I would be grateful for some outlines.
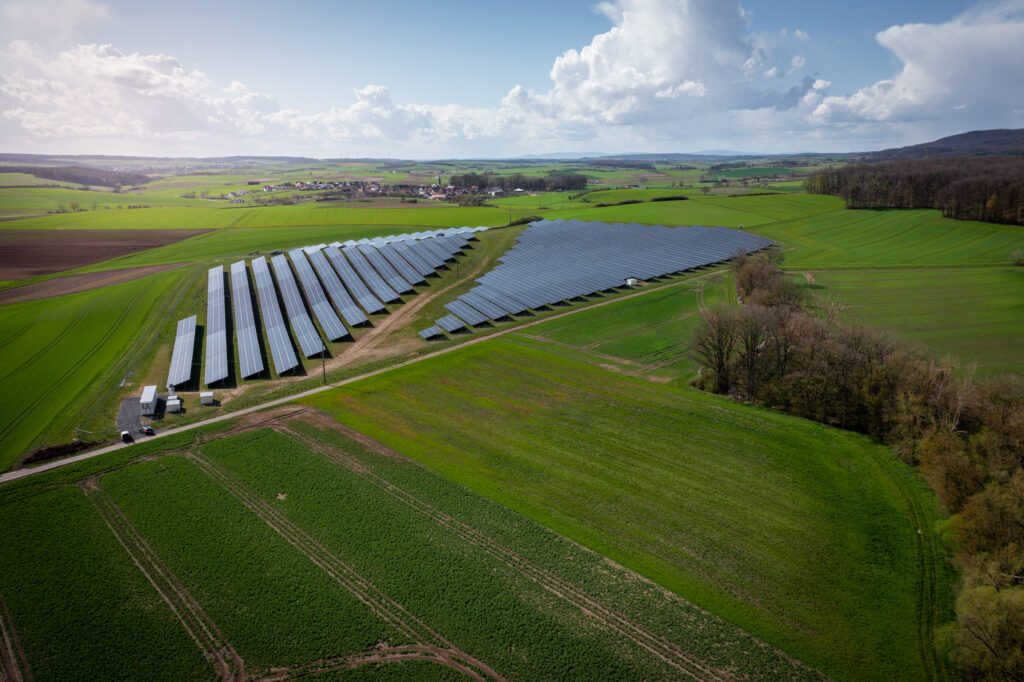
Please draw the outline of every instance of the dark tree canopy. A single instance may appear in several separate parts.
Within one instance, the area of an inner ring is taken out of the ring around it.
[[[848,208],[937,208],[948,218],[1015,224],[1024,224],[1024,157],[960,157],[860,163],[817,171],[805,181],[809,192],[843,197]]]

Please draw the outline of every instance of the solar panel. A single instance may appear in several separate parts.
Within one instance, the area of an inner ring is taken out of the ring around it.
[[[205,335],[206,341],[205,384],[209,385],[228,377],[226,314],[226,290],[224,284],[224,269],[222,265],[208,270],[208,286],[207,313]]]
[[[411,284],[420,284],[424,283],[424,276],[419,273],[403,256],[395,247],[390,244],[384,244],[377,247],[377,249],[380,253],[397,272],[401,275],[403,279]]]
[[[357,248],[366,258],[392,289],[400,294],[412,292],[413,286],[401,276],[383,256],[380,252],[377,247],[370,245],[362,245]]]
[[[500,263],[476,281],[477,286],[445,306],[455,316],[473,326],[531,310],[614,291],[624,286],[627,278],[649,280],[729,260],[738,253],[748,253],[765,248],[773,242],[745,232],[721,227],[669,227],[568,220],[533,222],[520,233],[514,246],[498,259]],[[441,256],[459,251],[473,231],[456,230],[447,234],[421,239],[414,244],[433,266]],[[450,320],[444,318],[436,324],[447,332]]]
[[[323,352],[326,348],[308,315],[287,260],[283,254],[279,254],[272,257],[271,261],[278,285],[292,329],[296,336],[304,355],[308,358]]]
[[[436,325],[447,332],[452,333],[466,329],[465,323],[450,314],[437,320],[436,321]]]
[[[400,298],[393,288],[389,286],[373,267],[357,246],[343,248],[342,253],[349,261],[366,284],[381,301],[388,302],[398,301]]]
[[[436,326],[433,326],[418,332],[419,336],[425,340],[431,340],[441,338],[443,338],[443,335],[440,329]]]
[[[368,319],[364,313],[356,304],[341,282],[322,251],[309,253],[309,259],[325,288],[329,297],[348,324],[354,326],[367,323]]]
[[[385,306],[372,293],[353,268],[351,264],[339,250],[336,246],[332,245],[324,250],[333,267],[353,297],[366,312],[371,314],[385,310]]]
[[[196,315],[178,321],[167,383],[169,388],[188,382],[191,378],[196,324]]]
[[[239,261],[231,265],[231,273],[233,316],[242,377],[246,378],[260,373],[264,370],[264,366],[258,340],[255,321],[249,289],[249,281],[245,261]]]
[[[427,277],[435,274],[435,269],[418,253],[406,243],[402,241],[395,241],[389,245],[397,252],[423,277]]]
[[[305,252],[301,249],[296,249],[289,252],[292,261],[309,304],[320,323],[322,329],[329,339],[336,340],[349,337],[348,331],[341,322],[330,303],[306,256]]]
[[[271,354],[276,372],[280,374],[296,367],[299,363],[294,351],[280,310],[276,290],[265,257],[261,256],[251,261],[264,328],[271,348]]]
[[[487,318],[468,304],[461,300],[455,300],[445,305],[444,307],[470,325],[475,326],[480,326],[488,323]]]

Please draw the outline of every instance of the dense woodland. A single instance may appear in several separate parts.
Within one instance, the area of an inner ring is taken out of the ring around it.
[[[771,255],[738,258],[735,271],[737,293],[744,305],[707,311],[692,340],[692,348],[703,367],[699,381],[706,389],[869,435],[892,446],[903,459],[919,469],[951,516],[947,526],[962,581],[956,603],[956,622],[944,641],[967,679],[1024,680],[1024,376],[1008,375],[973,382],[969,368],[958,368],[949,361],[938,362],[925,351],[884,331],[842,322],[837,305],[807,300],[802,287],[784,276]]]
[[[809,176],[805,182],[809,192],[843,197],[848,208],[939,208],[945,217],[1024,225],[1024,157],[1000,157],[970,157],[922,159],[860,163],[820,170]]]
[[[108,170],[97,168],[81,166],[4,166],[4,172],[29,174],[40,178],[83,185],[113,187],[144,184],[150,181],[149,177],[143,174]]]
[[[477,187],[481,190],[494,187],[500,188],[505,191],[510,191],[518,188],[529,191],[549,191],[586,189],[587,185],[587,177],[581,174],[563,173],[552,174],[544,177],[530,176],[518,173],[506,175],[487,173],[466,173],[458,175],[452,175],[449,180],[449,184],[458,187]]]

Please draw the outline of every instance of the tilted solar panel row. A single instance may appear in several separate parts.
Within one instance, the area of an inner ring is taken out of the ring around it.
[[[423,277],[428,277],[435,274],[435,268],[430,265],[422,256],[416,248],[409,244],[400,241],[391,243],[390,246],[406,260],[412,268],[413,268]]]
[[[308,315],[287,260],[283,254],[272,256],[271,261],[291,327],[297,338],[304,355],[308,358],[323,352],[325,348],[321,339]]]
[[[432,326],[418,332],[419,336],[425,340],[430,340],[444,337],[440,329],[436,326]]]
[[[196,315],[178,321],[172,355],[166,387],[170,388],[187,382],[191,379],[196,325]]]
[[[381,276],[391,289],[400,294],[410,293],[413,289],[412,285],[408,282],[392,267],[375,246],[365,244],[354,248],[368,260],[376,272]],[[346,254],[350,253],[346,249]]]
[[[425,283],[424,276],[419,273],[392,244],[385,244],[375,247],[380,253],[405,281],[413,285]]]
[[[738,254],[759,250],[771,244],[768,240],[743,232],[726,228],[689,227],[671,228],[633,224],[594,223],[571,221],[537,221],[522,232],[513,248],[499,259],[499,265],[477,280],[478,286],[457,300],[461,310],[449,309],[472,325],[479,325],[481,316],[494,320],[571,300],[613,291],[625,285],[626,278],[652,279],[728,260]],[[437,245],[443,243],[450,248],[457,248],[458,242],[449,236],[432,240]]]
[[[246,378],[261,373],[264,368],[261,352],[258,341],[256,326],[249,288],[249,280],[245,260],[231,264],[231,274],[233,313],[235,331],[242,377]]]
[[[331,245],[324,250],[328,258],[342,281],[359,305],[368,313],[376,313],[384,310],[385,306],[369,289],[353,268],[351,264],[336,246]]]
[[[330,340],[337,340],[349,337],[349,333],[336,314],[308,260],[305,252],[301,249],[296,249],[288,252],[297,273],[308,303],[312,309],[324,332]]]
[[[206,328],[205,332],[206,344],[205,374],[204,379],[207,386],[228,377],[227,347],[226,308],[224,278],[224,269],[222,265],[208,270],[208,291]]]
[[[271,350],[271,354],[276,372],[280,374],[296,367],[299,363],[292,346],[278,302],[276,290],[265,257],[261,256],[251,261],[264,328]]]
[[[366,284],[381,301],[388,303],[399,300],[399,294],[380,276],[356,245],[344,248],[341,252],[343,256],[347,258]]]
[[[461,320],[451,315],[447,315],[435,321],[438,326],[445,331],[451,333],[466,329],[465,323]]]
[[[367,316],[356,304],[341,282],[322,251],[315,251],[308,254],[309,259],[320,278],[331,300],[347,323],[352,326],[357,326],[368,322]]]
[[[488,323],[487,317],[464,302],[458,299],[445,305],[445,308],[471,326],[480,326]]]

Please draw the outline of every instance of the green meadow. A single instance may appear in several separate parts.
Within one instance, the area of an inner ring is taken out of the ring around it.
[[[168,334],[172,335],[176,319],[168,315],[197,274],[194,270],[185,269],[153,275],[114,286],[52,298],[0,306],[0,350],[6,360],[0,368],[0,383],[4,388],[0,400],[0,468],[6,469],[35,444],[67,442],[76,436],[84,440],[100,440],[111,437],[120,383],[131,372],[143,372],[155,344],[164,341]]]
[[[814,284],[809,287],[815,295],[833,297],[844,305],[842,314],[845,319],[890,329],[905,337],[928,345],[938,354],[955,356],[966,364],[976,364],[979,375],[1009,372],[1024,373],[1024,268],[1002,267],[982,268],[961,268],[833,270],[811,271]]]
[[[536,339],[506,337],[442,356],[303,400],[448,478],[521,513],[634,570],[839,679],[860,679],[865,669],[883,678],[926,679],[932,664],[931,623],[945,614],[949,592],[931,532],[936,516],[935,502],[915,475],[886,449],[863,438],[796,418],[738,404],[685,387],[669,386],[611,371],[588,354]],[[922,593],[922,581],[938,598]]]

